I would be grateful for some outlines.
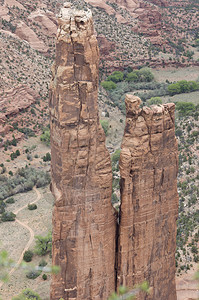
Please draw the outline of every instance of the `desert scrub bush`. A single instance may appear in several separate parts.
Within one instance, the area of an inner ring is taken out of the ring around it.
[[[47,280],[47,275],[45,274],[43,274],[42,277],[43,280]]]
[[[34,137],[35,135],[34,131],[30,128],[18,128],[18,131],[24,133],[25,136],[28,137]]]
[[[26,275],[27,278],[30,279],[35,279],[41,274],[41,270],[33,270],[29,271]]]
[[[194,111],[195,113],[196,108],[194,104],[191,102],[177,102],[176,105],[176,109],[179,113],[179,115],[184,117],[186,116],[190,116]]]
[[[119,203],[119,200],[116,194],[114,193],[112,193],[111,202],[112,204]]]
[[[44,267],[48,264],[47,263],[43,258],[39,263],[39,267]]]
[[[3,200],[0,200],[0,214],[4,213],[5,211],[6,204],[5,204]]]
[[[48,151],[45,156],[42,157],[43,161],[46,162],[51,161],[51,155]]]
[[[24,252],[23,259],[24,261],[28,262],[32,261],[33,253],[31,250],[28,250]]]
[[[162,104],[162,99],[159,97],[151,97],[148,101],[147,99],[147,104],[150,105],[158,105]]]
[[[50,129],[49,128],[45,128],[43,131],[42,135],[40,136],[40,140],[46,144],[48,146],[50,146]]]
[[[12,298],[12,300],[30,300],[28,299],[33,300],[42,300],[39,295],[30,289],[26,289],[22,291],[19,295]]]
[[[106,120],[100,120],[100,122],[106,136],[108,136],[109,130],[109,122]]]
[[[16,215],[12,212],[3,212],[1,216],[1,221],[4,222],[11,221],[15,221],[15,219]]]
[[[37,209],[37,205],[35,204],[28,204],[28,209],[31,210],[36,210]]]
[[[0,200],[4,200],[4,199],[16,194],[19,193],[25,192],[30,190],[36,185],[37,187],[41,187],[46,185],[50,183],[50,177],[48,173],[41,170],[40,170],[26,166],[25,168],[21,168],[10,178],[5,177],[5,176],[1,178],[1,175],[0,178],[1,183],[0,186]]]
[[[52,246],[52,233],[49,233],[45,236],[35,236],[36,242],[35,249],[35,253],[41,256],[46,255],[46,254],[51,252]]]
[[[13,197],[9,197],[11,198],[8,198],[5,202],[9,204],[11,204],[15,203],[15,201]]]

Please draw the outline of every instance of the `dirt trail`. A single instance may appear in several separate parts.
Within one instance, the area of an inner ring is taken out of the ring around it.
[[[14,273],[21,263],[23,259],[24,252],[28,250],[34,239],[34,233],[33,231],[28,225],[16,218],[15,221],[21,225],[22,226],[26,228],[30,233],[30,237],[28,242],[22,252],[19,259],[18,260],[15,265],[10,271],[8,274],[10,276]],[[37,202],[41,199],[41,194],[37,188],[35,187],[32,189],[36,192],[37,196],[36,200],[30,203],[33,204]],[[27,204],[13,212],[16,215],[25,208],[27,208]],[[0,282],[0,289],[4,283],[5,282]]]

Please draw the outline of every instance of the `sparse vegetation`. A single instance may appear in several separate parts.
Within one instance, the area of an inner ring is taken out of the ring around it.
[[[21,168],[17,171],[15,175],[14,175],[10,178],[4,177],[4,178],[1,185],[0,186],[0,200],[4,200],[4,199],[13,195],[31,190],[36,184],[36,187],[41,187],[46,185],[50,183],[50,178],[49,174],[43,171],[26,166],[25,168]]]
[[[53,234],[49,233],[45,236],[38,236],[34,237],[36,238],[35,253],[41,256],[46,255],[46,254],[51,252],[52,246],[52,235]]]
[[[27,250],[27,252],[26,250],[23,256],[23,260],[26,262],[28,262],[32,261],[33,253],[31,250]]]
[[[1,216],[1,220],[2,222],[6,222],[15,221],[15,219],[16,215],[12,212],[3,212]]]
[[[36,210],[37,209],[37,205],[35,204],[28,204],[28,209],[31,210]]]

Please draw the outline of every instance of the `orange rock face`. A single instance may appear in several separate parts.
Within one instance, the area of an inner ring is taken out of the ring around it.
[[[131,287],[146,280],[152,288],[151,294],[147,296],[140,294],[138,298],[140,300],[148,299],[155,300],[176,300],[175,275],[175,254],[176,222],[178,211],[177,177],[178,163],[178,152],[174,129],[174,113],[175,105],[170,103],[162,106],[155,106],[151,108],[145,107],[141,110],[139,107],[141,100],[133,95],[126,95],[126,109],[127,113],[126,124],[122,145],[120,160],[121,186],[121,210],[119,234],[118,281],[118,285],[122,284]]]
[[[24,109],[28,108],[32,104],[39,98],[39,96],[36,91],[35,91],[27,86],[23,85],[19,85],[19,86],[12,89],[6,90],[0,95],[0,105],[1,109],[0,114],[0,134],[7,134],[7,133],[12,127],[11,125],[7,124],[7,118],[18,114]]]
[[[52,69],[53,76],[50,89],[50,105],[52,164],[52,192],[55,198],[55,204],[53,214],[53,248],[52,252],[53,264],[60,266],[61,271],[57,276],[53,276],[51,288],[51,300],[57,300],[61,298],[69,300],[107,300],[110,294],[121,284],[131,287],[146,280],[152,288],[150,295],[139,295],[138,300],[176,300],[175,277],[175,256],[176,220],[178,212],[177,178],[178,162],[177,144],[174,131],[174,104],[169,104],[140,109],[141,99],[132,95],[126,95],[126,106],[127,116],[120,161],[121,183],[121,206],[118,225],[111,204],[112,180],[112,173],[109,153],[105,146],[105,136],[99,121],[97,100],[98,84],[99,52],[93,26],[91,12],[72,10],[67,2],[59,15],[55,63]]]
[[[98,90],[98,75],[99,53],[97,42],[94,32],[91,11],[84,12],[70,9],[66,4],[61,11],[58,21],[58,28],[56,50],[56,59],[53,69],[53,76],[51,84],[50,106],[52,162],[52,191],[55,198],[55,203],[53,215],[53,264],[61,266],[61,271],[58,275],[53,277],[51,289],[51,299],[97,299],[107,299],[115,287],[115,276],[114,272],[115,262],[115,235],[116,221],[111,203],[112,183],[112,174],[110,157],[105,145],[105,136],[99,121],[97,100]]]

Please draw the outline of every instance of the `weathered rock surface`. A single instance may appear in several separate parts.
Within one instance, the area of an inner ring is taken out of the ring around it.
[[[175,275],[175,267],[176,223],[178,212],[177,178],[178,162],[178,153],[174,125],[174,113],[175,105],[170,103],[162,106],[155,106],[151,108],[145,107],[141,110],[139,107],[141,100],[133,95],[126,95],[126,109],[127,113],[125,130],[122,145],[120,160],[121,186],[121,205],[119,246],[118,269],[118,285],[124,284],[131,287],[135,284],[147,280],[150,285],[153,289],[149,296],[139,295],[138,300],[148,299],[159,300],[176,300]]]
[[[19,24],[18,22],[16,29],[15,34],[22,39],[28,42],[32,48],[41,52],[46,53],[48,50],[48,48],[43,41],[39,39],[35,32],[30,28],[22,21]]]
[[[57,31],[57,27],[55,23],[51,20],[46,12],[42,10],[38,10],[33,12],[29,15],[28,19],[32,21],[32,22],[36,22],[40,24],[46,33],[51,36],[55,36]],[[52,12],[51,15],[53,15]],[[50,12],[49,13],[50,15]]]
[[[105,136],[99,121],[97,101],[99,52],[95,35],[90,11],[84,12],[70,9],[66,3],[61,11],[58,21],[58,27],[56,51],[56,59],[53,69],[53,78],[51,84],[50,106],[52,162],[52,191],[55,198],[55,203],[53,215],[53,264],[61,266],[61,272],[53,278],[51,289],[51,299],[91,299],[106,299],[115,288],[115,277],[114,273],[115,261],[115,235],[116,221],[111,203],[112,181],[112,174],[110,157],[105,145]]]
[[[39,96],[36,92],[27,86],[21,85],[19,85],[19,86],[12,89],[5,90],[0,96],[0,134],[3,135],[7,134],[7,133],[12,127],[11,125],[7,124],[7,117],[14,116],[12,115],[17,115],[22,109],[26,109],[27,108],[37,100]]]

